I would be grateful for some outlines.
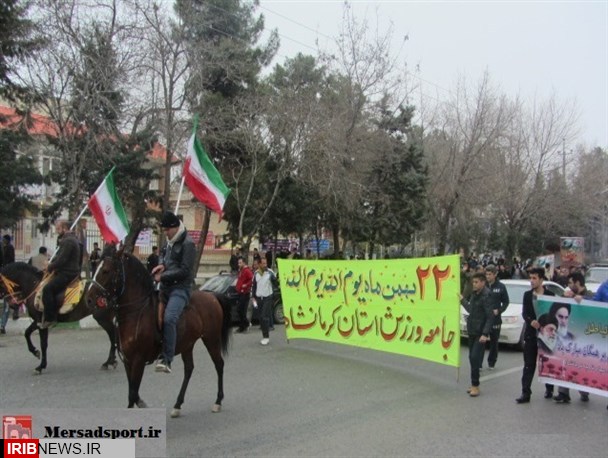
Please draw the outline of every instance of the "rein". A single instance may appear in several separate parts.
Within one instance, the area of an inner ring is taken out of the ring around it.
[[[53,276],[55,274],[51,273],[45,275],[42,279],[28,295],[21,299],[19,299],[19,291],[16,291],[17,288],[21,289],[20,285],[14,282],[2,274],[0,274],[0,280],[6,289],[8,294],[6,296],[15,301],[23,302],[27,302],[27,300],[33,296],[38,293],[45,283],[46,279]]]
[[[91,280],[91,284],[96,286],[101,292],[101,296],[109,302],[109,306],[117,313],[116,317],[118,322],[119,311],[123,317],[137,313],[141,313],[150,303],[150,299],[154,292],[153,288],[143,294],[142,296],[127,302],[119,303],[120,298],[126,293],[126,278],[125,259],[121,256],[120,263],[120,272],[117,272],[112,278],[112,284],[107,287],[104,286],[94,278]],[[142,305],[134,310],[124,310],[127,308],[140,302]]]

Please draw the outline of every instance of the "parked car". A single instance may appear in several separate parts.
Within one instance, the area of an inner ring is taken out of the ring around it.
[[[523,349],[523,341],[524,321],[522,317],[523,297],[524,293],[531,288],[529,280],[519,280],[511,279],[509,280],[501,280],[508,292],[510,302],[505,312],[501,315],[502,321],[501,331],[498,342],[517,346]],[[557,283],[550,281],[545,281],[543,285],[557,296],[563,296],[565,291],[563,287]],[[468,314],[462,305],[461,307],[460,328],[462,337],[467,337],[466,322]]]
[[[238,275],[234,273],[220,273],[206,281],[200,288],[201,291],[207,291],[222,294],[229,302],[231,306],[231,316],[232,322],[236,324],[239,320],[238,307],[238,294],[236,288],[236,284]],[[283,307],[281,299],[280,291],[275,291],[274,296],[273,310],[274,324],[280,324],[284,323]],[[251,301],[248,306],[247,316],[250,322],[254,323],[259,323],[259,308],[253,308]]]
[[[595,293],[601,284],[608,279],[608,265],[604,264],[600,265],[592,265],[587,271],[585,275],[585,285],[588,290]]]

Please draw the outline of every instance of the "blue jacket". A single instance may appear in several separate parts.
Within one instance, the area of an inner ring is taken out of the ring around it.
[[[596,292],[593,298],[594,301],[607,302],[608,302],[608,280],[605,280],[600,286]]]

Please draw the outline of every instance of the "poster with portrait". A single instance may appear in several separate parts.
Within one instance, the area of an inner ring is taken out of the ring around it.
[[[584,263],[584,238],[580,237],[560,237],[560,251],[561,265],[569,266],[578,266]]]
[[[608,397],[608,304],[584,299],[579,303],[569,298],[558,298],[551,296],[539,296],[535,306],[540,328],[538,332],[538,373],[540,382],[576,389]]]

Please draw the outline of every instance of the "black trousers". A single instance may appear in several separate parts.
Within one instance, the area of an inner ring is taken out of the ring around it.
[[[494,367],[497,361],[498,351],[499,338],[501,329],[501,325],[497,324],[492,326],[489,336],[491,341],[488,344],[489,348],[489,352],[487,361],[489,367]]]
[[[66,289],[70,282],[76,278],[73,274],[68,274],[57,271],[51,279],[43,289],[42,294],[42,298],[44,306],[44,316],[46,321],[57,321],[57,317],[58,311],[61,305],[57,303],[56,296]]]
[[[238,329],[242,331],[246,330],[249,324],[247,317],[247,310],[250,298],[250,294],[239,294],[238,301],[239,325]]]
[[[469,351],[469,358],[471,373],[471,386],[479,386],[480,368],[481,364],[483,360],[484,352],[484,344],[479,342],[480,335],[468,335]]]
[[[525,336],[524,341],[524,347],[523,351],[524,365],[521,382],[522,384],[522,394],[529,396],[532,394],[531,386],[536,369],[538,351],[537,336]],[[553,384],[545,384],[546,391],[553,392],[554,388]]]

